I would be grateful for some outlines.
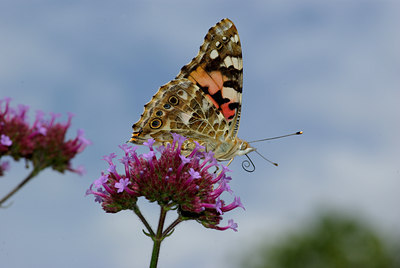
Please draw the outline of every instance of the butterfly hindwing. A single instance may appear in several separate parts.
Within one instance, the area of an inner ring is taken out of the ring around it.
[[[216,140],[219,137],[224,135],[226,128],[226,124],[223,115],[217,111],[213,105],[206,99],[204,95],[197,86],[187,79],[175,79],[160,88],[158,92],[153,97],[151,101],[145,105],[145,109],[139,121],[133,125],[134,130],[140,131],[140,135],[144,141],[150,137],[161,143],[172,140],[171,132],[176,133],[197,141],[201,144],[207,145],[204,141]],[[211,141],[209,148],[216,148]]]

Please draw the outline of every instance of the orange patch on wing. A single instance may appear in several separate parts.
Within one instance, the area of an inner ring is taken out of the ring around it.
[[[196,82],[203,87],[207,87],[209,92],[206,96],[214,105],[216,107],[222,111],[222,113],[227,120],[231,120],[235,114],[235,111],[229,108],[229,103],[225,103],[221,105],[221,104],[216,101],[211,95],[213,95],[219,91],[221,91],[221,95],[223,98],[223,83],[229,79],[219,71],[213,71],[210,73],[208,73],[200,66],[195,69],[197,70],[191,72],[188,78],[191,82]]]
[[[226,77],[223,77],[223,76],[220,71],[212,71],[210,74],[210,75],[212,79],[216,84],[219,90],[222,90],[223,86],[224,78],[226,79]],[[214,94],[213,92],[212,94]]]
[[[191,76],[189,76],[188,79],[195,84],[196,84],[196,80]]]
[[[236,111],[229,108],[229,105],[231,102],[227,103],[225,103],[221,105],[221,109],[224,116],[227,120],[232,120],[236,112]]]
[[[208,87],[208,91],[209,91],[211,95],[215,94],[216,92],[222,88],[222,83],[220,87],[219,87],[215,80],[214,80],[212,76],[210,76],[200,65],[197,69],[190,73],[190,76],[194,78],[193,79],[203,87]],[[222,77],[221,73],[220,76]]]

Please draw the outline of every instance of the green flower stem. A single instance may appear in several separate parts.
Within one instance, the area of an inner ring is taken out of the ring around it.
[[[33,169],[29,175],[19,184],[10,192],[4,197],[0,200],[0,206],[1,208],[4,202],[5,202],[18,191],[29,181],[38,174],[41,170],[41,168],[33,168]]]
[[[167,212],[168,210],[161,206],[160,216],[158,226],[157,232],[155,238],[154,236],[152,237],[154,244],[153,243],[153,248],[150,266],[150,268],[156,268],[157,266],[159,255],[161,243],[164,238],[163,234],[163,230]]]
[[[145,226],[151,238],[155,236],[155,234],[150,225],[144,217],[136,203],[133,207],[133,210],[134,212],[139,218]]]
[[[173,229],[176,226],[181,222],[184,220],[180,217],[178,217],[172,224],[165,229],[162,235],[163,237],[167,237],[171,232],[172,234]]]

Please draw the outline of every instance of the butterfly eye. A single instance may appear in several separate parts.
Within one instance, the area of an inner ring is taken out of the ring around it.
[[[160,119],[156,118],[157,119],[153,119],[150,124],[150,127],[154,129],[157,129],[161,127],[162,125],[162,121]]]
[[[171,107],[171,105],[167,103],[166,105],[165,103],[163,107],[166,109],[170,109]]]
[[[160,117],[163,115],[163,112],[160,110],[156,112],[156,115]],[[164,104],[164,106],[165,106],[165,105]]]
[[[176,105],[180,102],[179,101],[177,97],[173,96],[172,95],[169,99],[169,103],[175,106]]]

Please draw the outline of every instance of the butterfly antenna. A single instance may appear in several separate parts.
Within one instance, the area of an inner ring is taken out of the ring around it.
[[[297,132],[285,135],[274,137],[263,139],[252,141],[251,141],[247,143],[252,143],[264,141],[277,139],[291,136],[298,135],[299,135],[303,134],[303,131],[299,131]],[[270,162],[269,159],[268,161]]]
[[[257,151],[253,151],[255,152],[261,157],[268,162],[274,165],[274,166],[278,166],[278,163],[272,161],[265,157],[256,150]]]
[[[250,173],[250,172],[254,172],[255,170],[255,166],[250,157],[246,154],[244,155],[249,159],[247,160],[242,161],[242,168],[246,171]]]
[[[249,142],[249,143],[253,143],[258,142],[272,140],[287,137],[296,135],[300,135],[303,134],[303,131],[299,131],[297,132],[285,135],[269,138],[257,140]],[[279,164],[272,161],[265,157],[257,151],[255,151],[258,155],[268,162],[276,166]]]

